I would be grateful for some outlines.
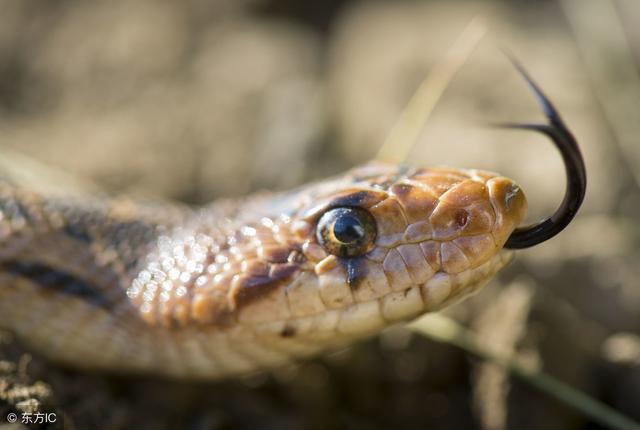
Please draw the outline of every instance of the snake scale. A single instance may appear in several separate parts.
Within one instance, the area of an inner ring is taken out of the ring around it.
[[[516,125],[512,127],[537,129],[553,139],[563,155],[569,179],[565,201],[554,217],[528,229],[517,228],[525,216],[527,203],[523,191],[511,180],[491,172],[450,168],[414,168],[371,162],[337,177],[309,184],[288,192],[256,195],[195,208],[177,204],[139,202],[124,198],[44,195],[6,183],[0,186],[0,326],[16,334],[28,346],[55,361],[76,367],[111,371],[151,373],[180,378],[221,378],[267,369],[375,334],[390,324],[409,320],[427,312],[439,310],[477,291],[511,260],[514,248],[530,246],[533,235],[538,243],[557,233],[557,224],[568,224],[584,196],[584,179],[576,207],[571,185],[584,169],[577,145],[549,102],[521,69],[542,104],[550,125]]]

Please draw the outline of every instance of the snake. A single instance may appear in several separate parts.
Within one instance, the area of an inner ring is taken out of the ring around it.
[[[561,205],[552,216],[530,226],[522,226],[528,204],[523,190],[513,180],[488,171],[445,167],[412,167],[373,161],[342,174],[283,192],[257,194],[196,207],[171,202],[141,201],[126,197],[47,194],[6,182],[0,183],[0,327],[11,332],[30,349],[62,365],[81,369],[123,373],[138,373],[185,379],[219,379],[265,371],[373,336],[390,325],[409,321],[423,314],[444,309],[478,291],[513,259],[514,250],[539,244],[558,234],[574,217],[584,197],[587,177],[577,142],[549,100],[518,63],[514,63],[538,99],[547,120],[545,124],[504,124],[508,127],[537,131],[549,136],[563,157],[568,185]]]

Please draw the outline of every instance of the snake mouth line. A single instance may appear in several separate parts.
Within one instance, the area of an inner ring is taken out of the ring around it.
[[[425,283],[413,285],[401,290],[390,292],[380,297],[366,301],[352,303],[343,307],[335,307],[311,315],[260,323],[252,323],[245,325],[249,332],[291,339],[321,338],[330,341],[337,334],[348,337],[353,336],[357,337],[374,333],[389,325],[409,320],[425,313],[439,310],[463,299],[475,293],[491,279],[495,274],[512,260],[514,252],[509,250],[502,250],[484,263],[476,267],[457,274],[450,274],[438,271]]]

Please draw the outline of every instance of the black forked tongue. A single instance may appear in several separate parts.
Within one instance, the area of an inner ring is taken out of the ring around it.
[[[555,236],[569,224],[576,214],[584,199],[586,188],[586,171],[583,159],[576,140],[572,134],[567,128],[555,108],[520,64],[509,56],[513,64],[525,80],[536,97],[541,108],[549,123],[544,124],[501,124],[500,127],[535,131],[546,135],[554,144],[561,154],[564,163],[566,175],[566,189],[564,197],[559,207],[553,215],[537,223],[528,226],[515,229],[505,244],[505,248],[516,249],[527,248],[543,242]]]

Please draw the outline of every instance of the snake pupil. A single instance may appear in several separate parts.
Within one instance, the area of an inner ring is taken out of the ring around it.
[[[336,239],[346,244],[353,243],[364,237],[365,232],[364,228],[359,220],[351,215],[345,215],[338,218],[335,223],[333,228],[333,232]]]

